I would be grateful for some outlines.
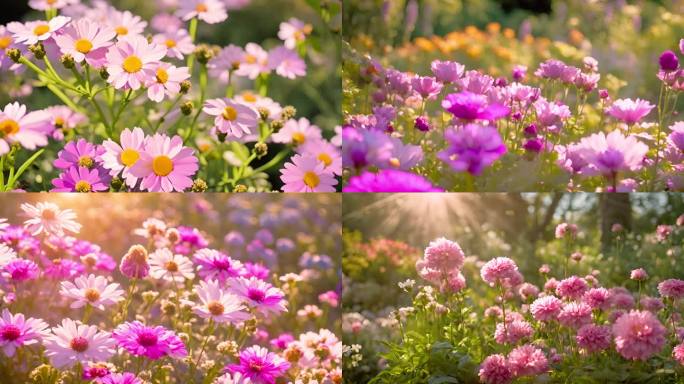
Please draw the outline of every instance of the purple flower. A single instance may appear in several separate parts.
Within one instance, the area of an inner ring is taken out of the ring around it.
[[[429,121],[427,117],[423,116],[418,116],[415,120],[415,128],[422,132],[428,132],[430,129]]]
[[[636,171],[641,169],[644,158],[648,151],[648,146],[638,140],[633,136],[624,136],[618,131],[614,131],[606,135],[602,132],[583,138],[580,142],[579,153],[586,162],[596,168],[599,173],[612,177],[620,171]]]
[[[98,384],[142,384],[142,381],[135,376],[135,374],[128,372],[122,373],[112,373],[108,375],[97,381]]]
[[[438,153],[438,158],[451,166],[455,171],[459,172],[466,171],[474,175],[479,175],[485,167],[489,166],[506,152],[506,148],[498,132],[495,128],[488,126],[482,126],[475,124],[468,124],[460,129],[453,129],[446,132],[446,139],[449,145],[446,149]]]
[[[596,88],[597,84],[600,79],[600,73],[580,73],[575,79],[574,84],[579,88],[586,92],[590,92]]]
[[[401,96],[408,95],[411,91],[411,80],[409,75],[405,73],[399,71],[395,69],[388,69],[386,73],[386,78],[387,84],[390,90],[395,93]]]
[[[503,105],[494,103],[489,105],[486,96],[466,91],[447,95],[442,102],[442,107],[446,110],[451,113],[457,118],[468,120],[497,120],[509,114],[510,109]]]
[[[226,370],[232,373],[240,373],[248,381],[260,384],[275,384],[277,378],[281,377],[289,368],[290,364],[286,360],[262,347],[254,345],[240,352],[239,357],[239,363],[226,366]]]
[[[434,186],[424,177],[413,173],[396,170],[387,169],[374,173],[367,171],[358,176],[355,176],[350,179],[348,185],[344,187],[343,192],[442,192],[443,190]]]
[[[90,169],[84,166],[73,166],[68,169],[59,175],[59,178],[51,180],[54,187],[50,192],[96,192],[105,191],[108,189],[109,177],[106,172],[101,172],[97,169]],[[100,175],[100,174],[105,175],[103,180]]]
[[[135,356],[145,356],[152,360],[156,360],[165,356],[180,358],[187,356],[187,352],[184,343],[174,332],[167,329],[162,326],[146,326],[139,321],[122,323],[113,331],[112,336],[117,342],[119,346]]]
[[[541,64],[534,74],[538,77],[549,79],[561,79],[568,67],[566,64],[561,61],[553,59],[549,59]]]
[[[617,119],[622,121],[627,124],[634,124],[650,113],[650,112],[655,106],[646,100],[638,99],[634,100],[630,99],[619,99],[614,101],[612,105],[608,108],[607,113]]]
[[[679,68],[679,61],[675,53],[670,50],[666,50],[660,55],[659,59],[659,63],[661,70],[666,71],[673,71]]]
[[[528,139],[523,145],[523,147],[527,152],[538,153],[542,151],[544,145],[542,140],[538,138],[531,138],[533,139]]]
[[[458,79],[462,77],[465,69],[463,65],[456,62],[450,61],[446,61],[434,60],[431,64],[431,68],[432,72],[437,79],[438,80],[444,83],[455,83]]]
[[[388,168],[404,170],[408,170],[420,163],[423,159],[423,154],[422,147],[418,145],[413,145],[405,144],[398,138],[390,137],[390,141],[393,146],[391,156],[387,163],[375,164],[380,168]]]
[[[519,81],[523,80],[526,75],[527,71],[527,67],[523,65],[515,65],[513,68],[512,73],[512,77],[514,81]]]
[[[92,144],[81,138],[76,141],[70,141],[65,145],[63,150],[59,151],[58,157],[54,162],[54,166],[61,169],[67,169],[73,167],[84,167],[90,169],[102,162],[100,157],[105,151],[103,147]]]
[[[393,145],[388,136],[381,132],[373,130],[363,130],[347,126],[343,130],[343,144],[342,151],[343,165],[347,167],[362,168],[366,167],[370,165],[385,164],[389,160],[392,155]]]
[[[15,283],[35,279],[39,276],[40,271],[36,263],[30,260],[17,258],[10,261],[2,267],[2,272],[1,274],[7,281]]]
[[[434,78],[428,77],[416,76],[411,79],[411,84],[414,90],[424,99],[434,99],[441,92],[443,85]]]
[[[197,251],[193,256],[193,260],[196,265],[200,277],[205,281],[216,280],[223,283],[230,278],[238,277],[244,273],[244,269],[242,264],[239,260],[234,260],[227,255],[214,249],[205,248]]]
[[[494,79],[490,76],[486,75],[474,70],[471,70],[466,73],[464,77],[458,80],[458,85],[462,91],[466,91],[471,92],[478,94],[484,94],[488,93],[494,83]]]
[[[545,99],[541,98],[534,105],[537,116],[537,120],[540,125],[548,128],[552,131],[556,131],[563,127],[563,120],[567,119],[571,114],[571,113],[567,105],[562,104],[558,102],[550,102]]]

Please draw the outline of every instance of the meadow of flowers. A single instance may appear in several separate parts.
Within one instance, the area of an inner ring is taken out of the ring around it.
[[[565,17],[554,15],[560,26],[573,25],[567,36],[553,40],[556,31],[546,26],[538,29],[550,37],[532,35],[532,25],[528,20],[516,30],[491,22],[483,32],[472,26],[439,36],[408,38],[429,10],[419,9],[416,1],[406,1],[404,30],[403,44],[391,42],[378,46],[370,34],[349,35],[344,57],[343,150],[344,192],[437,191],[597,191],[616,192],[682,190],[683,150],[680,94],[684,83],[684,72],[679,62],[684,54],[683,19],[676,15],[676,5],[648,8],[642,27],[637,7],[604,4],[608,19],[600,34],[583,34],[579,29],[593,27],[582,18],[591,19],[599,5],[587,4],[586,15],[578,4],[591,3],[579,0],[568,2],[576,7],[564,10]],[[388,27],[396,9],[389,6],[373,20]],[[603,34],[617,35],[621,27],[633,40],[614,39],[607,43],[600,40]],[[658,36],[659,52],[650,52],[645,46]]]
[[[655,214],[629,229],[617,223],[609,227],[606,242],[611,247],[600,253],[595,232],[584,218],[570,215],[571,222],[556,218],[548,231],[550,236],[530,250],[521,238],[511,244],[492,231],[490,224],[477,224],[462,233],[463,241],[439,236],[419,249],[403,242],[399,236],[363,240],[357,232],[346,232],[343,265],[345,274],[343,300],[344,381],[350,383],[487,383],[492,384],[541,382],[564,383],[679,383],[684,376],[684,325],[682,319],[684,292],[684,271],[678,264],[684,237],[684,213],[679,209],[654,220]]]
[[[157,1],[149,21],[128,10],[120,10],[102,0],[30,0],[28,5],[36,11],[26,20],[0,25],[0,72],[5,102],[0,107],[0,189],[67,192],[138,191],[236,191],[335,192],[341,170],[339,129],[329,123],[336,120],[337,109],[325,104],[309,77],[335,78],[338,65],[335,52],[340,43],[333,26],[340,13],[340,1],[308,5],[292,0],[290,8],[307,10],[305,21],[295,16],[284,18],[272,28],[273,35],[262,42],[251,42],[237,46],[219,34],[220,47],[201,40],[202,30],[222,34],[216,28],[233,21],[252,6],[251,0],[185,0]],[[297,97],[292,92],[308,92],[311,99],[319,99],[326,109],[306,108],[313,116],[302,116],[290,102]],[[48,107],[30,98],[37,89],[46,89],[52,94]],[[331,126],[317,127],[314,119]],[[289,83],[303,84],[295,89]]]
[[[0,220],[0,378],[2,383],[90,383],[115,384],[172,383],[272,384],[277,383],[341,383],[342,344],[338,337],[340,288],[337,277],[339,245],[339,198],[330,195],[318,199],[214,197],[209,200],[163,196],[161,205],[148,198],[106,199],[25,197],[18,195],[10,199],[16,205],[1,208],[8,217]],[[88,209],[83,207],[109,202],[108,208]],[[112,223],[102,223],[102,214],[110,215]],[[216,221],[223,214],[224,222]]]

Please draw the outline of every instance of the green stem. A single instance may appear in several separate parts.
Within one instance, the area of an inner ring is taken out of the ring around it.
[[[184,138],[183,141],[185,143],[192,137],[193,133],[204,103],[207,84],[207,70],[206,65],[202,64],[200,67],[199,79],[200,91],[200,102],[198,106],[198,109]]]
[[[198,23],[198,18],[194,18],[190,21],[189,30],[191,40],[194,44],[196,38]],[[194,53],[190,53],[188,56],[187,61],[187,66],[190,74],[192,75],[193,68],[194,62]]]

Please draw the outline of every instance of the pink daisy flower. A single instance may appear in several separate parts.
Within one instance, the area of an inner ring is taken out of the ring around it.
[[[78,192],[83,193],[104,191],[109,190],[108,181],[101,178],[107,175],[100,175],[100,171],[95,168],[91,169],[81,166],[73,166],[61,173],[58,178],[51,180],[54,187],[50,192]]]
[[[287,311],[285,296],[281,290],[262,280],[252,277],[248,279],[240,277],[229,281],[230,286],[232,291],[244,300],[246,304],[254,308],[265,315],[271,313],[275,314]]]
[[[234,101],[249,106],[258,113],[262,113],[265,109],[268,113],[267,119],[271,121],[280,119],[283,107],[277,102],[270,98],[258,95],[249,90],[245,90],[238,95],[234,97]]]
[[[295,49],[299,43],[305,41],[307,35],[311,34],[313,28],[312,28],[311,24],[307,24],[300,20],[295,18],[291,18],[285,22],[281,22],[279,27],[278,38],[284,42],[284,46],[290,49]]]
[[[240,65],[235,74],[239,76],[247,77],[252,80],[261,74],[270,72],[268,65],[268,54],[260,45],[253,43],[248,43],[245,47],[245,52]]]
[[[211,280],[217,280],[224,284],[230,278],[236,278],[244,274],[245,270],[242,264],[239,260],[234,260],[227,255],[217,250],[205,248],[197,251],[193,256],[193,260],[198,266],[198,273],[201,278],[206,281]]]
[[[137,35],[119,39],[116,45],[110,48],[106,55],[107,63],[108,61],[107,70],[109,74],[107,81],[117,89],[130,89],[137,90],[149,81],[156,75],[155,71],[159,62],[166,55],[166,47],[154,44],[149,44],[143,36]]]
[[[220,0],[180,0],[179,8],[176,15],[187,21],[195,17],[209,24],[213,24],[222,22],[228,18],[225,6]]]
[[[294,51],[283,46],[279,46],[270,50],[268,54],[268,60],[267,64],[270,69],[275,71],[279,75],[286,78],[293,79],[306,75],[306,64],[302,58]]]
[[[593,324],[588,324],[581,327],[577,332],[576,339],[578,345],[589,352],[595,352],[605,350],[611,346],[612,338],[612,332],[610,326],[601,326]]]
[[[112,337],[120,347],[124,349],[134,356],[144,356],[152,360],[156,360],[163,357],[168,356],[175,358],[182,358],[187,356],[187,350],[182,340],[172,331],[167,329],[162,326],[147,326],[138,321],[124,323],[118,326],[112,333]]]
[[[311,124],[307,118],[302,117],[299,120],[291,119],[286,122],[281,130],[280,130],[272,136],[273,141],[277,143],[291,143],[297,145],[301,145],[309,141],[317,141],[322,139],[321,130],[318,126]]]
[[[486,384],[508,384],[512,382],[514,378],[514,375],[507,359],[503,355],[495,354],[487,357],[480,366],[478,374],[480,381]]]
[[[339,176],[342,172],[342,161],[341,152],[338,147],[324,140],[312,140],[306,142],[304,144],[297,147],[297,152],[305,156],[308,155],[316,157],[324,166],[325,170]]]
[[[222,133],[232,137],[240,138],[246,135],[250,135],[254,133],[254,129],[258,126],[259,116],[255,110],[248,106],[243,104],[234,102],[232,99],[211,99],[206,101],[202,111],[215,117],[212,131]]]
[[[525,376],[540,375],[546,372],[549,368],[547,358],[542,350],[530,344],[527,344],[516,348],[511,351],[508,356],[508,362],[515,376]]]
[[[277,378],[283,376],[290,366],[288,362],[277,354],[270,352],[265,348],[255,345],[240,352],[238,363],[226,366],[226,370],[233,374],[242,374],[242,382],[246,382],[262,384],[275,384]]]
[[[38,343],[48,334],[47,329],[49,325],[42,320],[31,318],[25,318],[23,314],[19,313],[14,315],[4,308],[0,317],[0,348],[6,356],[11,358],[15,353],[16,349],[26,345],[32,345]]]
[[[68,106],[59,105],[57,106],[52,106],[43,110],[51,116],[50,124],[51,123],[53,132],[52,137],[57,140],[64,140],[64,132],[73,129],[79,125],[84,123],[88,120],[86,116],[72,110]]]
[[[147,140],[144,151],[139,159],[129,170],[135,177],[142,178],[141,188],[149,191],[156,192],[160,191],[167,192],[177,191],[181,192],[191,186],[193,182],[191,177],[198,171],[198,160],[194,155],[194,150],[188,147],[183,146],[182,138],[177,135],[171,138],[161,134],[156,134]]]
[[[175,29],[153,36],[152,43],[159,45],[165,45],[167,49],[166,57],[169,57],[183,60],[185,55],[193,54],[195,47],[191,38],[185,29]]]
[[[89,305],[100,310],[105,310],[105,306],[110,306],[116,304],[124,299],[123,296],[124,292],[118,283],[111,283],[103,276],[97,276],[90,274],[91,275],[77,277],[74,282],[66,281],[61,282],[60,294],[64,297],[74,299],[69,308],[80,308]]]
[[[485,263],[481,269],[480,274],[483,280],[491,286],[495,286],[497,283],[501,284],[510,279],[515,278],[518,271],[518,267],[512,259],[505,257],[497,257]]]
[[[100,146],[90,143],[82,138],[77,140],[68,142],[64,147],[64,149],[59,151],[57,159],[53,163],[54,166],[60,169],[67,169],[73,167],[84,167],[90,170],[100,162],[99,158],[103,150]]]
[[[71,18],[63,16],[57,16],[48,21],[30,21],[24,24],[17,22],[12,22],[7,25],[7,30],[13,33],[14,39],[18,42],[27,45],[32,45],[42,41],[46,41],[71,21]]]
[[[563,305],[561,300],[554,296],[548,295],[550,296],[544,296],[537,299],[532,303],[530,307],[530,311],[535,319],[539,321],[547,321],[556,320],[558,315],[561,310]]]
[[[17,44],[13,37],[13,35],[4,25],[0,25],[0,70],[4,69],[8,69],[14,71],[18,71],[22,69],[23,65],[14,62],[6,55],[6,51],[13,48],[20,49],[23,55],[25,47]]]
[[[150,272],[150,276],[156,279],[162,279],[169,282],[183,283],[186,279],[191,280],[195,277],[192,262],[185,256],[173,253],[167,248],[162,248],[157,250],[149,255]]]
[[[131,167],[136,164],[140,158],[146,142],[144,131],[138,127],[134,127],[132,131],[127,128],[123,130],[120,136],[120,144],[110,139],[106,140],[102,145],[105,150],[101,157],[103,163],[103,167],[110,170],[110,176],[116,176],[121,173],[127,185],[133,189],[139,179],[130,172]]]
[[[230,74],[238,70],[246,56],[246,52],[240,47],[230,44],[222,49],[218,55],[211,59],[208,65],[209,72],[212,77],[217,79],[224,84],[228,83],[230,79]]]
[[[207,282],[201,280],[194,290],[199,297],[200,303],[192,303],[193,307],[193,312],[204,319],[211,319],[217,323],[227,323],[237,324],[251,318],[251,316],[239,297],[226,291],[220,287],[220,283],[216,280],[211,280]]]
[[[115,352],[114,346],[115,344],[111,337],[110,333],[101,331],[95,326],[90,326],[67,318],[62,320],[61,325],[51,329],[52,333],[45,338],[44,344],[46,348],[46,356],[50,358],[51,364],[58,368],[71,367],[79,362],[83,364],[90,361],[104,361],[110,358]]]
[[[184,23],[180,18],[174,15],[166,13],[159,13],[151,18],[151,28],[156,31],[163,33],[172,33],[182,28]]]
[[[113,43],[116,33],[113,29],[91,21],[88,19],[84,18],[70,24],[62,33],[54,37],[55,41],[63,54],[68,54],[72,56],[77,63],[81,63],[85,60],[90,65],[94,67],[99,67],[105,65],[105,55],[108,49]]]
[[[35,206],[27,203],[22,203],[21,208],[29,218],[24,223],[24,227],[33,237],[41,233],[52,234],[59,236],[64,236],[65,231],[76,233],[80,231],[81,225],[75,221],[76,215],[73,210],[69,209],[61,210],[56,204],[49,202],[38,202]]]
[[[143,384],[142,380],[136,377],[136,375],[130,372],[126,372],[122,373],[112,373],[102,378],[97,381],[98,384]]]
[[[111,27],[115,31],[118,38],[120,40],[127,37],[131,37],[139,35],[142,35],[148,23],[139,16],[133,14],[129,11],[125,11],[121,12],[112,8],[103,13],[104,19],[103,21]]]
[[[68,5],[73,1],[70,0],[29,0],[29,6],[35,10],[44,11],[51,9],[60,9]]]
[[[48,135],[52,129],[50,126],[50,115],[44,111],[36,111],[27,113],[27,107],[16,102],[7,105],[0,112],[0,156],[9,152],[11,144],[18,143],[26,149],[33,150],[40,146],[44,146],[48,144]]]
[[[337,181],[332,173],[326,169],[324,163],[320,162],[316,157],[310,156],[295,155],[290,159],[291,163],[287,162],[281,170],[281,179],[285,184],[282,188],[283,192],[334,192]]]
[[[636,311],[634,310],[619,317],[615,322],[612,329],[615,337],[616,350],[625,358],[631,360],[640,360],[644,361],[661,351],[666,342],[665,335],[666,329],[654,315],[647,311]]]
[[[592,319],[592,308],[587,305],[588,304],[573,302],[571,302],[564,305],[561,311],[558,315],[558,320],[560,324],[568,327],[577,329],[586,324],[591,323]]]
[[[148,87],[147,94],[149,99],[156,102],[161,102],[164,98],[165,95],[172,97],[177,95],[180,91],[180,83],[190,77],[187,67],[180,67],[178,68],[168,63],[159,62],[152,70],[156,76],[148,78],[146,85]]]

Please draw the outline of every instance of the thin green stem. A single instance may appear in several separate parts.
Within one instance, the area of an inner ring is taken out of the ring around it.
[[[194,43],[196,39],[197,30],[198,26],[198,18],[194,18],[190,21],[189,30],[191,41]],[[192,75],[193,68],[194,62],[194,53],[190,53],[188,56],[187,61],[187,66],[190,74]]]

